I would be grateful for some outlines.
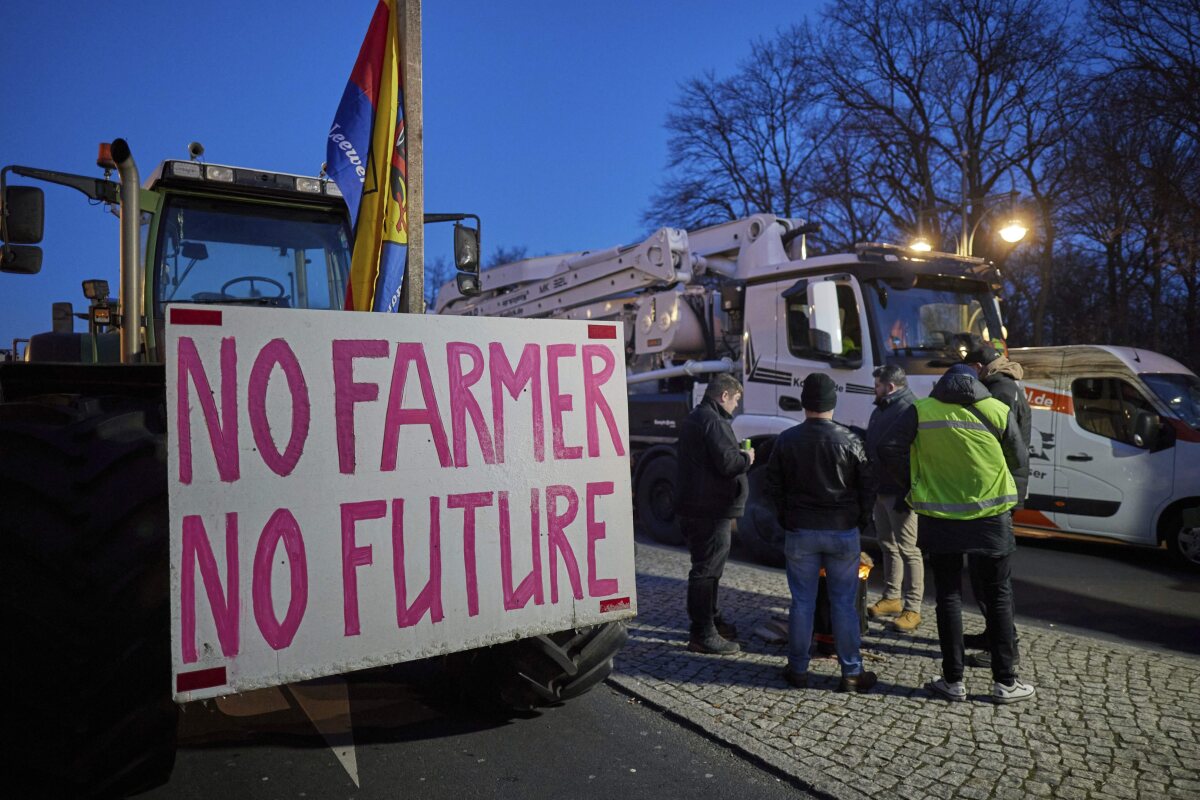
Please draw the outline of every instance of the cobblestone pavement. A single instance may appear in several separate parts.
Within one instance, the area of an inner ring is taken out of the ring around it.
[[[941,671],[932,607],[925,607],[926,619],[913,636],[887,631],[874,621],[863,642],[866,668],[878,672],[880,684],[868,695],[837,694],[837,660],[813,658],[810,688],[796,691],[781,680],[787,647],[749,634],[760,623],[786,616],[789,596],[783,571],[730,563],[721,584],[722,612],[739,626],[744,653],[732,658],[688,653],[685,603],[688,557],[684,551],[638,544],[638,612],[611,682],[793,777],[807,789],[837,798],[1033,798],[1200,798],[1200,658],[1164,654],[1031,626],[1021,626],[1021,677],[1038,688],[1035,699],[1001,707],[990,702],[991,671],[967,667],[968,703],[949,703],[930,696],[922,686]],[[964,610],[966,631],[983,630],[982,617]]]

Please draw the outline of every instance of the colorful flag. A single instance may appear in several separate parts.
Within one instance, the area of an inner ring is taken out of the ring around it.
[[[350,211],[353,234],[353,254],[345,307],[350,310],[397,311],[407,259],[408,230],[407,199],[407,161],[403,93],[403,62],[399,18],[404,0],[380,0],[335,116],[327,141],[327,173],[342,192]]]

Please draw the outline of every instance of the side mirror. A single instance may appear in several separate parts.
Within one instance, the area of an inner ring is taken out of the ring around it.
[[[74,315],[72,302],[56,302],[52,304],[52,331],[56,333],[72,333],[74,330]]]
[[[185,259],[197,261],[208,259],[208,253],[206,245],[201,242],[183,242],[181,246],[181,254]]]
[[[41,188],[28,186],[6,186],[3,200],[4,228],[4,241],[9,244],[28,245],[40,243],[43,237],[44,221],[44,193]]]
[[[29,275],[36,274],[41,271],[43,253],[40,247],[21,245],[8,245],[0,253],[0,272],[16,274],[25,274]]]
[[[836,355],[842,354],[843,345],[836,284],[831,281],[817,281],[808,286],[809,300],[812,310],[809,324],[813,347],[822,353]]]
[[[1140,410],[1135,414],[1133,428],[1133,444],[1138,447],[1154,451],[1159,441],[1162,424],[1158,415],[1146,410]]]
[[[459,271],[469,273],[478,274],[480,267],[480,233],[478,229],[465,226],[460,223],[455,223],[454,230],[454,253],[456,266]]]

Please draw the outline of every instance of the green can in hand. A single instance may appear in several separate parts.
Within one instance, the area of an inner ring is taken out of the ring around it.
[[[741,444],[743,451],[752,451],[752,444],[750,439],[744,439]]]

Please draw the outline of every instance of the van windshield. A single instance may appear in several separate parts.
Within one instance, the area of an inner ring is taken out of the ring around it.
[[[864,292],[877,324],[879,350],[884,358],[911,357],[958,360],[981,342],[988,342],[1000,336],[1001,328],[990,293],[985,283],[946,276],[920,275],[907,281],[883,279],[868,282],[871,290]]]
[[[1139,376],[1170,409],[1180,419],[1194,429],[1200,430],[1200,378],[1194,375],[1186,374],[1156,373],[1143,373]]]
[[[174,196],[165,210],[155,264],[156,297],[159,303],[180,302],[257,305],[289,308],[342,309],[350,260],[349,229],[343,213],[331,208],[266,205],[232,200]]]

